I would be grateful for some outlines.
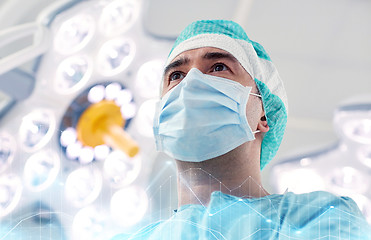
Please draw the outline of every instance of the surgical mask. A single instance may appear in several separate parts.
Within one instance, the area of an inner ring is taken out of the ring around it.
[[[245,87],[239,83],[228,79],[205,74],[194,68],[189,71],[184,79],[176,86],[172,89],[157,103],[154,121],[154,134],[156,142],[157,150],[161,151],[178,160],[193,162],[199,162],[213,158],[224,154],[234,149],[244,143],[256,139],[247,121],[246,112],[246,105],[250,94],[251,95],[261,96],[250,92],[253,87]]]

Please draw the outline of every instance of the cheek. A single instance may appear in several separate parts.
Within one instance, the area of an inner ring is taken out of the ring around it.
[[[238,76],[237,81],[244,86],[252,86],[253,88],[252,90],[253,92],[257,90],[255,89],[256,85],[254,79],[241,67],[237,72],[238,72],[237,75]]]
[[[253,131],[255,129],[259,122],[260,117],[261,107],[260,100],[255,97],[251,95],[250,94],[246,107],[246,112],[247,120],[249,124]]]
[[[165,82],[163,80],[162,85],[160,89],[160,96],[163,97],[171,88],[171,86],[170,86]]]

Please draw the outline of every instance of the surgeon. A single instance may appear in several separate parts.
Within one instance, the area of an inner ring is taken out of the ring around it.
[[[175,159],[178,173],[178,208],[170,219],[154,223],[129,236],[119,235],[113,239],[203,240],[224,239],[232,240],[253,239],[371,239],[370,228],[354,201],[347,197],[341,197],[325,192],[270,194],[261,186],[261,171],[275,155],[282,140],[287,120],[288,107],[285,89],[277,71],[268,54],[260,44],[249,39],[241,26],[234,22],[222,20],[203,20],[194,22],[185,28],[176,41],[169,55],[163,76],[162,95],[157,107],[154,122],[154,133],[158,150],[164,152]]]

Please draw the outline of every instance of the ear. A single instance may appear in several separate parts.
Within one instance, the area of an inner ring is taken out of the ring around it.
[[[265,116],[266,115],[262,116],[258,124],[258,125],[257,129],[261,131],[259,132],[261,132],[265,133],[269,131],[269,127]]]

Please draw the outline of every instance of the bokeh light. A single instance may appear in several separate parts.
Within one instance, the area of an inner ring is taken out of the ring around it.
[[[62,146],[66,147],[71,144],[75,143],[75,142],[77,139],[77,134],[75,129],[71,127],[70,127],[66,129],[61,133],[60,140],[60,142]]]
[[[82,146],[81,142],[77,141],[77,142],[71,144],[67,146],[66,150],[66,154],[69,159],[73,160],[79,157],[80,155],[81,150],[83,146]]]
[[[88,101],[92,103],[97,103],[101,101],[105,98],[105,87],[102,85],[97,85],[93,87],[89,90],[88,97]]]
[[[159,96],[160,92],[160,88],[161,84],[164,65],[164,62],[161,60],[152,60],[143,64],[139,69],[135,83],[135,88],[138,93],[139,94],[144,97],[150,98],[154,98]]]
[[[136,20],[138,16],[138,9],[139,11],[138,1],[128,0],[121,0],[117,1],[114,1],[105,7],[102,12],[99,22],[99,28],[102,33],[108,36],[116,35],[124,32],[129,29],[133,25]]]
[[[370,144],[371,146],[371,119],[352,119],[354,120],[349,120],[344,124],[343,129],[345,134],[351,139],[362,144]]]
[[[371,168],[371,145],[366,145],[359,147],[357,151],[357,156],[360,161],[365,165]]]
[[[56,153],[51,150],[46,151],[42,151],[34,154],[26,161],[24,169],[24,178],[26,186],[32,191],[40,191],[44,190],[50,186],[55,180],[59,172],[60,168],[60,160]]]
[[[368,188],[368,186],[363,182],[367,182],[367,176],[366,176],[361,172],[354,168],[349,166],[344,166],[346,167],[338,168],[334,168],[334,169],[330,174],[330,184],[331,184],[333,188],[338,188],[337,192],[345,192],[343,191],[349,192],[349,191],[357,193],[365,193],[365,192]]]
[[[70,54],[75,52],[83,48],[89,42],[92,37],[94,33],[95,27],[95,22],[92,16],[85,14],[79,14],[65,21],[56,32],[54,40],[54,46],[56,51],[62,54]]]
[[[146,137],[153,137],[153,121],[155,113],[156,105],[158,101],[155,99],[151,99],[142,103],[142,104],[139,109],[135,120],[136,122],[136,128],[138,132],[142,135]]]
[[[109,146],[102,144],[104,145],[99,145],[94,148],[94,156],[96,160],[101,161],[106,159],[111,151]]]
[[[42,147],[49,141],[55,130],[55,124],[56,126],[54,114],[49,110],[42,109],[34,110],[23,118],[19,131],[21,141],[24,147],[29,150],[34,150],[38,149]]]
[[[67,178],[65,185],[65,193],[66,199],[76,207],[82,207],[87,205],[93,202],[97,198],[101,191],[102,187],[102,176],[100,170],[93,166],[88,166],[77,169],[71,172]]]
[[[145,191],[141,187],[129,186],[131,187],[120,189],[112,196],[110,205],[111,213],[112,217],[117,221],[117,223],[125,227],[131,226],[139,222],[143,217],[147,210],[148,206],[148,197]]]
[[[5,132],[0,132],[0,173],[6,170],[12,162],[13,161],[16,148],[16,144],[14,139],[12,136]]]
[[[66,94],[74,92],[80,89],[84,86],[87,81],[90,77],[92,72],[92,65],[86,57],[82,56],[74,56],[64,60],[58,67],[56,73],[55,84],[55,88],[59,93]]]
[[[288,190],[291,192],[300,193],[304,193],[314,191],[325,188],[325,182],[315,169],[303,168],[294,169],[290,169],[290,171],[284,171],[280,172],[280,171],[277,167],[274,171],[275,176],[281,176],[277,184],[278,192],[282,193]]]
[[[132,61],[134,57],[135,53],[135,45],[133,41],[129,39],[119,37],[121,38],[116,38],[108,41],[102,46],[98,54],[97,67],[101,74],[105,76],[111,76],[119,73],[126,69]]]
[[[106,239],[107,236],[105,236],[106,232],[104,231],[106,226],[107,214],[99,210],[93,206],[88,206],[78,211],[73,220],[72,226],[73,230],[73,239],[80,239],[78,240],[87,239],[91,240],[100,239]]]
[[[105,87],[105,99],[108,100],[113,100],[117,98],[121,90],[121,85],[119,83],[115,82],[110,84]]]
[[[105,161],[103,170],[106,177],[113,187],[120,187],[125,186],[133,182],[138,176],[141,169],[141,157],[137,156],[133,158],[131,158],[121,151],[112,151]]]
[[[22,194],[23,189],[21,180],[17,175],[13,174],[10,174],[6,175],[0,176],[0,218],[5,216],[7,215],[15,209],[19,202]]]

